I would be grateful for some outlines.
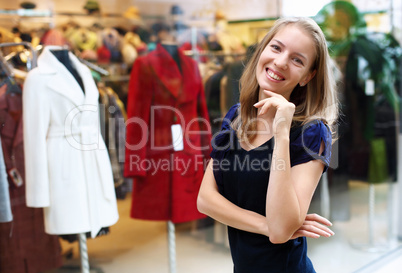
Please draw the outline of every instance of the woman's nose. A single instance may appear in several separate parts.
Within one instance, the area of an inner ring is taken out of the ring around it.
[[[276,57],[278,58],[275,58],[274,62],[275,66],[279,67],[277,68],[285,69],[287,68],[288,58],[285,54],[281,55]]]

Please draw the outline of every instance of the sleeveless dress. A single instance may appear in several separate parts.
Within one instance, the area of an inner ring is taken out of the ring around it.
[[[213,172],[220,193],[230,201],[238,206],[265,216],[266,191],[268,186],[274,139],[273,138],[256,148],[248,151],[241,148],[235,132],[230,125],[231,121],[237,116],[240,104],[236,104],[230,108],[222,123],[222,129],[212,140],[213,151],[210,156],[214,159]],[[300,237],[289,241],[283,244],[272,244],[267,236],[248,232],[228,227],[228,232],[230,247],[235,273],[286,273],[308,273],[315,272],[313,265],[307,255],[307,243],[305,237]],[[291,166],[317,159],[322,161],[325,165],[324,172],[327,169],[330,161],[332,140],[330,130],[322,121],[316,120],[305,125],[292,128],[290,134],[290,150]],[[326,146],[322,154],[318,155],[322,140]]]

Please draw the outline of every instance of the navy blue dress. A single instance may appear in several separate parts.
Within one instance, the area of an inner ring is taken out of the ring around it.
[[[273,149],[273,138],[265,143],[254,149],[247,151],[241,148],[235,132],[230,126],[231,121],[238,115],[239,104],[235,104],[228,112],[222,123],[222,128],[212,141],[213,150],[211,156],[214,160],[213,172],[220,193],[230,201],[238,206],[265,216],[266,195],[269,179],[271,161]],[[270,272],[286,273],[306,273],[315,272],[313,265],[307,255],[307,245],[305,236],[280,244],[272,244],[267,236],[248,232],[228,227],[228,232],[230,247],[235,273],[265,273]],[[306,125],[292,128],[290,135],[290,150],[291,166],[307,162],[316,159],[322,160],[327,168],[329,164],[331,153],[331,134],[327,126],[322,121],[313,121]],[[321,156],[318,155],[322,140],[326,146]]]

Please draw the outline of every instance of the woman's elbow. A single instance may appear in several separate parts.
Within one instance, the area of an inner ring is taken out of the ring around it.
[[[291,237],[285,234],[270,234],[269,237],[270,242],[273,244],[282,244],[288,242]]]
[[[292,228],[294,227],[276,225],[275,227],[269,227],[269,239],[271,243],[276,244],[281,244],[285,243],[290,240],[298,228]]]
[[[201,193],[199,193],[197,199],[197,207],[198,211],[204,214],[208,215],[208,203],[205,199]]]

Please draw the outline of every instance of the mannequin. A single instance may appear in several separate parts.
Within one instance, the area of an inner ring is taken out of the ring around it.
[[[228,22],[223,12],[217,11],[215,15],[215,30],[213,35],[215,35],[217,39],[218,44],[221,46],[223,51],[228,54],[233,53],[245,53],[246,51],[241,41],[237,36],[232,33],[228,27]],[[226,61],[231,61],[230,59]]]
[[[166,51],[170,54],[178,66],[178,67],[181,73],[181,66],[178,51],[178,45],[174,43],[166,43],[162,42],[161,44]]]
[[[145,132],[134,122],[128,123],[126,129],[126,146],[124,176],[134,178],[130,216],[135,219],[168,221],[168,236],[170,272],[175,272],[175,223],[181,223],[206,218],[198,210],[196,206],[197,195],[204,171],[198,164],[209,157],[209,149],[196,149],[200,147],[208,147],[211,140],[210,134],[191,134],[191,141],[189,132],[206,132],[205,123],[193,121],[209,121],[202,81],[197,64],[191,57],[187,56],[179,49],[174,37],[169,31],[165,25],[155,25],[155,33],[158,37],[158,43],[155,49],[145,56],[136,59],[131,71],[127,104],[127,111],[128,119],[132,120],[137,119],[149,124],[159,124],[154,128]],[[170,168],[155,168],[151,169],[143,168],[141,162],[165,162]],[[181,148],[172,147],[173,141],[182,133],[183,139]],[[186,170],[174,166],[174,162],[183,162],[187,164]],[[146,141],[145,145],[136,145],[148,137],[149,132],[151,141]]]
[[[175,36],[173,35],[171,31],[171,27],[169,25],[162,23],[158,24],[155,24],[155,31],[158,40],[164,49],[169,53],[176,63],[177,64],[180,71],[182,73],[181,68],[179,56],[178,51],[178,47]]]
[[[84,85],[82,80],[80,76],[73,65],[72,64],[69,57],[69,51],[66,49],[63,49],[59,50],[51,50],[51,51],[56,58],[62,63],[73,76],[77,81],[81,88],[84,93],[85,93]]]
[[[116,223],[119,217],[113,182],[112,168],[104,141],[99,130],[101,125],[99,119],[99,92],[89,69],[67,50],[58,46],[45,46],[38,59],[38,66],[29,71],[24,84],[23,101],[23,134],[24,153],[26,166],[25,177],[27,207],[43,208],[45,233],[57,235],[72,234],[80,234],[80,252],[82,268],[87,268],[88,260],[85,232],[90,231],[92,239],[96,237],[102,227],[107,227]],[[85,97],[70,75],[74,77],[83,92],[85,82]],[[64,161],[54,159],[61,157]]]
[[[183,134],[188,134],[185,130],[187,125],[194,126],[193,131],[205,131],[204,124],[190,121],[202,118],[209,120],[202,81],[197,64],[191,57],[185,55],[178,47],[170,33],[158,27],[160,31],[155,31],[159,39],[156,49],[141,58],[136,59],[131,72],[127,104],[128,119],[134,117],[151,123],[151,108],[159,109],[155,113],[154,121],[158,124],[152,132],[153,139],[144,145],[136,145],[146,137],[141,134],[141,129],[135,121],[126,125],[126,156],[124,172],[126,177],[136,178],[133,185],[131,217],[136,219],[155,220],[170,220],[174,223],[190,221],[206,217],[198,212],[195,201],[204,170],[196,166],[197,158],[208,158],[210,151],[199,149],[195,150],[194,145],[208,146],[210,142],[210,134],[192,134],[193,140],[184,142],[184,150],[173,150],[171,130],[172,125],[182,123]],[[161,168],[149,170],[142,168],[140,162],[171,162],[172,156],[191,165],[184,176],[179,168]],[[172,196],[170,193],[172,188],[175,192]],[[173,107],[168,109],[167,105]],[[175,64],[180,69],[176,69]]]

